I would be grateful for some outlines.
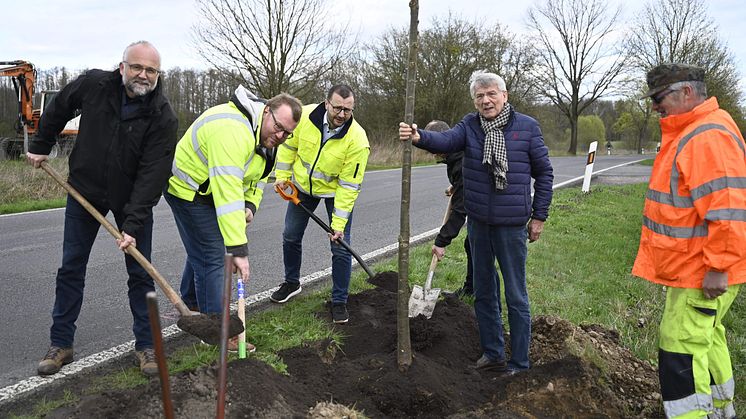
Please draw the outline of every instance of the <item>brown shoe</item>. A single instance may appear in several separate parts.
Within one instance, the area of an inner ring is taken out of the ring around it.
[[[158,367],[155,354],[154,349],[150,348],[146,348],[142,351],[135,351],[136,359],[136,363],[139,367],[142,373],[147,376],[156,376],[158,373]]]
[[[238,340],[239,336],[235,336],[235,337],[229,339],[227,343],[227,348],[228,352],[237,353],[238,353],[238,345],[239,347]],[[248,353],[252,353],[256,351],[256,346],[248,342],[246,342],[246,352]]]
[[[48,352],[40,362],[37,369],[38,375],[51,375],[59,372],[62,366],[71,363],[73,360],[73,348],[62,348],[54,346],[50,346]]]

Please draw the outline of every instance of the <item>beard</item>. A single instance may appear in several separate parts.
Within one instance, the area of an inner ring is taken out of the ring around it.
[[[137,97],[141,97],[146,95],[153,91],[157,85],[157,79],[151,83],[148,79],[144,81],[136,78],[130,78],[132,79],[122,81],[126,89]]]

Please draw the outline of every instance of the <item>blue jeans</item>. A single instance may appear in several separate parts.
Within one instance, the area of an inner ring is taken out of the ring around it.
[[[164,191],[164,196],[171,209],[175,219],[176,225],[187,254],[187,258],[182,276],[180,291],[185,304],[189,307],[197,307],[201,313],[222,313],[222,303],[224,283],[224,258],[226,251],[223,238],[218,225],[217,216],[213,206],[200,203],[185,201]]]
[[[310,216],[301,208],[289,201],[285,219],[285,226],[283,234],[283,252],[285,271],[285,281],[291,284],[300,284],[300,271],[302,260],[302,241]],[[340,245],[330,241],[332,254],[332,278],[333,282],[332,293],[332,303],[346,303],[348,294],[351,272],[351,254]],[[298,196],[302,205],[311,211],[316,209],[321,199],[312,197],[303,193],[299,192]],[[351,237],[350,233],[352,221],[352,213],[349,218],[344,231],[344,240],[351,245]],[[331,215],[334,203],[334,198],[324,198],[328,218],[331,225]]]
[[[56,278],[55,302],[52,314],[53,322],[50,331],[51,346],[68,347],[73,346],[77,320],[82,306],[86,272],[91,250],[101,224],[92,216],[73,198],[68,195],[65,213],[62,263]],[[130,308],[133,318],[133,330],[136,350],[153,347],[146,300],[146,294],[154,289],[154,281],[141,266],[130,256],[125,254],[124,258],[129,278],[127,283]],[[137,249],[150,261],[153,221],[151,216],[144,224],[139,234],[135,236]],[[114,212],[116,223],[120,230],[125,216],[119,212]],[[101,214],[106,215],[109,210],[104,207],[95,207]]]
[[[485,224],[469,218],[467,224],[467,230],[471,248],[474,274],[475,313],[477,318],[481,344],[484,354],[492,360],[505,360],[505,353],[500,298],[500,280],[495,265],[496,259],[503,277],[510,329],[511,343],[511,358],[508,362],[508,367],[514,369],[529,369],[529,349],[531,330],[531,320],[526,282],[527,230],[526,226],[505,226]]]

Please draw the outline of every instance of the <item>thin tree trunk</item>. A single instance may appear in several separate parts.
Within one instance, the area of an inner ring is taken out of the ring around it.
[[[412,362],[412,354],[410,338],[408,303],[410,292],[408,281],[409,259],[410,219],[409,213],[411,182],[411,141],[406,141],[403,145],[402,170],[402,181],[399,242],[398,265],[399,275],[397,299],[397,359],[399,370],[403,372],[407,370]],[[410,12],[409,50],[404,122],[411,125],[415,121],[413,116],[415,97],[417,53],[418,47],[417,33],[418,19],[418,0],[409,0]]]

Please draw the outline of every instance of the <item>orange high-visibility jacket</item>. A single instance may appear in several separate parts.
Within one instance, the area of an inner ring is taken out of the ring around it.
[[[743,137],[730,115],[719,107],[714,96],[687,113],[665,117],[660,120],[662,134],[661,149],[655,160],[646,196],[640,245],[632,273],[649,281],[679,288],[701,288],[704,275],[708,270],[727,271],[729,284],[746,283],[746,148]]]

